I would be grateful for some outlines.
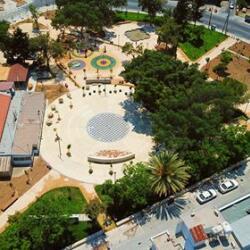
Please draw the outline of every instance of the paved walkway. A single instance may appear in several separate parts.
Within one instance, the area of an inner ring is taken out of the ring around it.
[[[0,233],[6,228],[8,219],[9,216],[14,214],[17,212],[22,212],[26,209],[41,196],[45,193],[52,189],[60,187],[71,186],[78,187],[84,196],[87,201],[91,200],[95,197],[95,193],[93,193],[94,187],[90,185],[83,183],[78,182],[64,177],[57,172],[52,170],[39,181],[28,191],[24,194],[12,205],[4,212],[0,216]]]
[[[229,48],[237,42],[237,40],[230,37],[229,37],[221,43],[220,42],[219,46],[215,47],[211,50],[209,51],[200,58],[195,61],[195,63],[199,64],[199,69],[200,69],[207,64],[206,59],[206,58],[210,58],[210,61],[217,57],[218,56],[225,50]]]

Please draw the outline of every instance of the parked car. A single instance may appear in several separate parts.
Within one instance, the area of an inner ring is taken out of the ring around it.
[[[232,190],[237,188],[239,185],[237,181],[232,179],[233,180],[226,180],[219,183],[218,188],[220,192],[224,194],[225,193],[232,191]]]
[[[246,15],[245,18],[245,22],[250,23],[250,16],[248,15]]]
[[[205,203],[215,198],[217,195],[216,191],[213,189],[209,189],[206,191],[202,191],[198,193],[197,193],[196,197],[197,201],[201,204]]]
[[[234,4],[232,3],[230,3],[229,7],[230,9],[234,9]]]

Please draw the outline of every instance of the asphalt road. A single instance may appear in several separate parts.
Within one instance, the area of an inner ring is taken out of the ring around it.
[[[230,10],[230,15],[227,32],[233,35],[234,35],[238,37],[246,39],[250,41],[250,24],[245,23],[243,19],[238,17],[234,15],[234,10]],[[218,30],[222,30],[224,26],[228,14],[228,10],[223,11],[212,15],[211,24],[216,26]],[[140,11],[139,10],[138,5],[138,1],[136,0],[128,0],[128,10]],[[200,20],[201,24],[208,25],[209,22],[210,12],[206,11],[203,13],[203,17]],[[165,8],[169,8],[173,9],[177,5],[177,1],[168,1]]]

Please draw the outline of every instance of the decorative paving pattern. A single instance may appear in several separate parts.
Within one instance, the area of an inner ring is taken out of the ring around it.
[[[73,60],[72,60],[68,63],[68,67],[72,70],[79,70],[83,69],[86,65],[84,61],[77,59]]]
[[[116,64],[116,60],[112,57],[107,55],[101,55],[99,56],[98,56],[92,59],[91,63],[92,67],[93,67],[99,70],[109,70],[113,68]]]
[[[87,125],[87,131],[90,136],[95,139],[102,142],[114,142],[120,140],[128,134],[129,130],[129,126],[123,118],[122,116],[112,113],[101,113],[91,118],[93,119],[90,119]]]

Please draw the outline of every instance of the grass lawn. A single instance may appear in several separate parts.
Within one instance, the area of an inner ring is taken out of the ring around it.
[[[149,17],[148,14],[139,13],[133,12],[125,12],[117,11],[116,14],[117,19],[121,21],[129,20],[130,21],[135,21],[142,22],[149,21]]]
[[[8,247],[5,246],[6,249],[12,249],[11,243],[11,239],[9,239],[8,235],[16,235],[14,240],[21,241],[21,235],[16,234],[17,228],[22,228],[20,221],[23,221],[30,216],[43,216],[43,211],[46,206],[54,207],[58,214],[56,212],[56,216],[62,216],[74,214],[84,213],[84,209],[87,203],[79,189],[74,187],[64,187],[52,190],[48,192],[41,197],[27,209],[24,213],[20,214],[0,236],[0,245],[3,241]],[[64,242],[59,243],[60,247],[61,248],[73,243],[89,235],[90,234],[99,230],[98,226],[94,223],[90,221],[86,222],[72,222],[73,223],[69,223],[65,231],[62,236],[64,240]],[[32,230],[40,231],[39,223],[37,223],[37,227],[33,225]],[[29,238],[31,236],[28,236],[29,241],[34,241]]]
[[[202,37],[202,39],[204,42],[202,46],[198,47],[196,47],[189,42],[181,43],[180,46],[181,48],[184,52],[191,60],[195,61],[207,52],[213,48],[217,45],[219,45],[222,41],[226,39],[227,36],[221,33],[215,31],[209,30],[211,29],[204,28],[204,33]]]

